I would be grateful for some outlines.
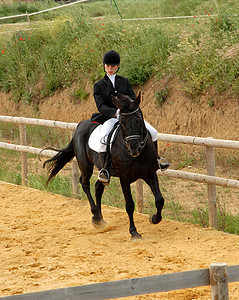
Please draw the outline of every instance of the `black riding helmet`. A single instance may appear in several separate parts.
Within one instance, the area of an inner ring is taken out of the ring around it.
[[[109,65],[119,65],[120,63],[120,56],[116,51],[112,50],[108,51],[104,54],[103,60],[103,63]]]

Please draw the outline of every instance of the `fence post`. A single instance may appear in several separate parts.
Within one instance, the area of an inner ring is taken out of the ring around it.
[[[207,184],[208,194],[208,200],[209,220],[209,226],[213,228],[213,229],[217,229],[217,213],[216,194],[216,186],[212,184]],[[214,176],[215,176],[215,147],[206,146],[207,166],[207,175]]]
[[[212,300],[229,300],[228,281],[227,264],[223,263],[212,263],[214,264],[210,264],[210,278],[211,292]]]
[[[27,22],[30,23],[30,18],[28,12],[26,10]]]
[[[77,196],[79,193],[79,170],[77,161],[74,161],[73,159],[72,164],[72,193],[74,197],[78,197]],[[72,132],[71,136],[73,137],[75,131],[72,131]]]
[[[25,152],[21,152],[21,167],[22,181],[22,185],[27,185],[28,177],[27,157],[27,153]],[[20,136],[20,144],[25,146],[26,144],[26,125],[24,124],[19,124]]]
[[[136,204],[137,212],[142,213],[143,211],[143,205],[144,207],[143,200],[143,181],[142,179],[138,179],[136,182]]]

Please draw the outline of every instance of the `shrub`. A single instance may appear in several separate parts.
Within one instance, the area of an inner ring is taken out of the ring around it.
[[[169,90],[167,86],[166,87],[156,92],[154,96],[155,99],[155,103],[159,105],[161,105],[166,101],[169,91]]]
[[[199,27],[192,32],[194,33],[184,32],[180,36],[178,45],[171,53],[168,63],[171,72],[176,75],[185,82],[185,90],[192,96],[205,92],[206,89],[214,85],[220,92],[233,86],[235,94],[238,81],[238,74],[239,70],[238,65],[238,60],[235,55],[230,57],[225,54],[235,47],[234,40],[236,32],[231,29],[236,26],[228,23],[222,16],[217,19],[212,19],[208,22],[202,23],[197,22],[196,25]],[[208,24],[210,29],[208,32]]]
[[[82,76],[86,76],[94,82],[103,76],[102,56],[107,50],[114,49],[120,53],[122,62],[119,74],[128,77],[132,85],[141,85],[154,75],[158,78],[171,75],[180,78],[185,84],[185,90],[192,96],[205,92],[205,90],[214,85],[220,92],[229,88],[235,94],[239,93],[239,82],[238,75],[239,71],[238,54],[238,32],[239,24],[238,19],[225,15],[204,19],[159,21],[137,22],[114,22],[113,18],[120,18],[114,6],[106,5],[103,0],[64,10],[64,16],[60,11],[44,15],[44,19],[54,18],[54,22],[47,25],[45,29],[40,29],[32,31],[19,31],[15,34],[0,40],[0,46],[2,50],[0,54],[0,88],[7,92],[11,91],[15,101],[23,100],[28,103],[37,98],[43,98],[54,93],[58,89],[64,88],[78,82]],[[125,17],[133,13],[137,17],[160,14],[163,16],[176,14],[178,15],[200,13],[212,3],[208,1],[188,1],[184,0],[160,2],[153,0],[146,4],[141,1],[130,2],[123,0],[118,10],[124,10]],[[223,10],[229,9],[233,12],[237,10],[233,1],[229,1]],[[91,18],[93,14],[104,15],[104,18]],[[231,55],[233,49],[236,55]],[[106,19],[110,15],[110,22]],[[152,7],[158,9],[157,13]],[[48,6],[54,6],[50,2]],[[142,15],[137,15],[138,11]]]

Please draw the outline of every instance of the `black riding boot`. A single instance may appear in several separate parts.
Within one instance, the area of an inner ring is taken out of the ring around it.
[[[107,167],[107,152],[100,152],[99,155],[100,162],[101,166],[102,167],[100,171],[99,170],[98,180],[102,182],[105,186],[109,184],[110,177],[109,170],[108,172],[106,165]]]
[[[158,163],[161,170],[162,171],[163,171],[167,170],[170,165],[165,158],[159,156],[158,154],[158,150],[157,141],[154,141],[153,143],[155,147],[156,150]]]

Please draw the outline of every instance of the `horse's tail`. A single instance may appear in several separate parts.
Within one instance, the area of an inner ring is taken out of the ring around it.
[[[49,148],[45,148],[44,150],[48,149],[57,151],[58,152],[56,155],[49,159],[44,162],[43,167],[44,169],[47,164],[47,168],[50,173],[50,174],[47,180],[46,185],[48,185],[50,181],[54,179],[54,178],[63,167],[74,158],[75,155],[73,146],[73,142],[71,139],[71,141],[67,147],[63,149],[57,150],[59,149]]]

